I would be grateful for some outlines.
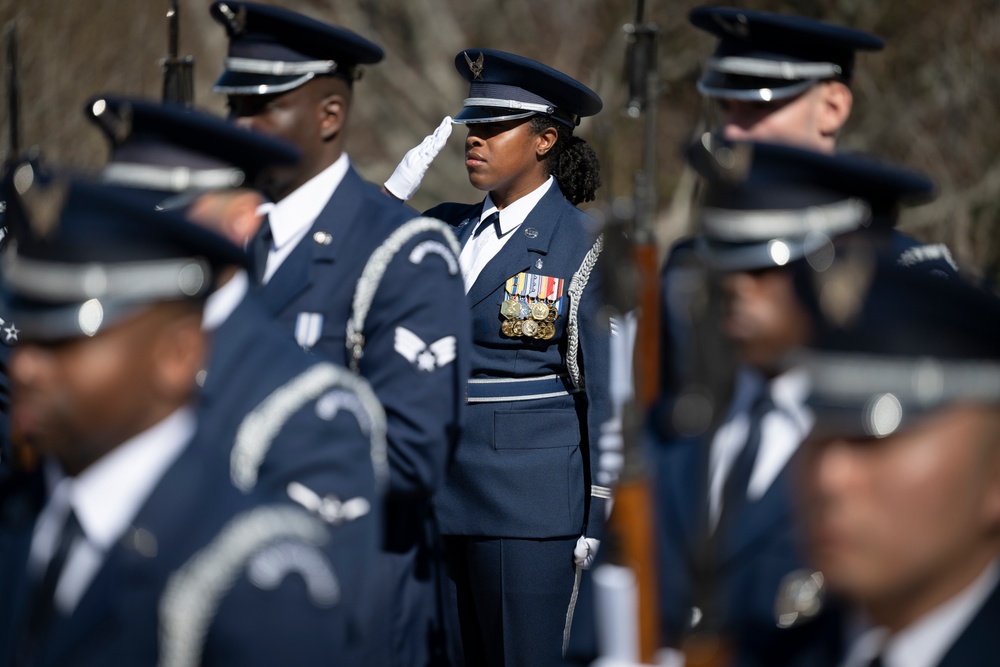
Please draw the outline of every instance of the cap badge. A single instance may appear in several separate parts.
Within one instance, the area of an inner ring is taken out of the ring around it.
[[[712,159],[714,172],[720,179],[732,184],[739,184],[745,182],[749,174],[752,163],[753,149],[751,144],[738,143],[730,145],[724,144],[719,145],[711,133],[706,132],[702,135],[701,143]]]
[[[737,14],[733,21],[714,14],[713,18],[725,31],[736,37],[745,38],[749,36],[749,22],[745,14]]]
[[[816,274],[819,301],[821,309],[827,318],[838,327],[847,327],[852,323],[860,312],[866,295],[872,284],[875,259],[870,250],[859,246],[842,249],[842,257],[826,271]]]
[[[484,66],[484,54],[480,53],[476,61],[472,61],[466,52],[462,52],[465,58],[470,70],[474,77],[474,79],[481,79]]]
[[[246,28],[246,17],[247,11],[245,6],[241,5],[235,13],[227,4],[220,4],[219,9],[226,19],[231,36],[237,36],[243,34]]]
[[[109,107],[105,99],[99,99],[91,107],[92,114],[101,124],[116,144],[122,144],[129,138],[132,132],[132,106],[127,103],[120,104],[117,109]]]
[[[29,162],[20,166],[15,173],[14,179],[15,187],[19,194],[25,210],[29,218],[28,222],[34,233],[41,237],[47,237],[55,229],[67,198],[68,186],[65,182],[54,180],[49,184],[36,183],[34,171]]]
[[[6,346],[11,347],[16,345],[19,341],[18,337],[20,332],[13,321],[9,322],[0,317],[0,334],[1,332],[0,341]]]

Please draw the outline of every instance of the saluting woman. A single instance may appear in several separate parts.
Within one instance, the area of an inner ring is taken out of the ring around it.
[[[462,249],[459,261],[473,318],[473,366],[461,439],[435,504],[446,546],[448,571],[461,626],[462,647],[467,665],[550,666],[559,664],[579,571],[595,554],[605,518],[605,502],[610,494],[610,474],[601,470],[597,441],[611,412],[608,394],[608,325],[600,318],[601,292],[596,264],[603,244],[593,231],[594,221],[575,205],[593,199],[599,183],[599,163],[588,143],[572,134],[581,117],[597,114],[603,106],[599,97],[587,87],[552,68],[511,53],[473,48],[456,55],[456,69],[470,83],[470,93],[454,123],[467,125],[466,166],[471,184],[488,194],[478,204],[441,204],[425,214],[452,223]],[[441,304],[442,316],[457,304]]]

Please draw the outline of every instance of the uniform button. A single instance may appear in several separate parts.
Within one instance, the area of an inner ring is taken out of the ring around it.
[[[329,245],[332,241],[332,235],[327,232],[322,231],[318,231],[314,233],[313,238],[315,242],[321,245]]]

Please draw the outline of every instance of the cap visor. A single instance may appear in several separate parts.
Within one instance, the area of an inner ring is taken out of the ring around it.
[[[703,75],[696,85],[699,93],[707,97],[743,101],[766,102],[788,99],[801,94],[818,82],[814,79],[796,80],[775,79],[723,73],[714,71],[707,71]]]
[[[505,108],[487,107],[469,106],[462,109],[457,115],[453,117],[453,123],[458,124],[469,124],[510,120],[526,118],[536,115],[538,113],[533,111],[523,112],[514,112],[514,110]]]
[[[237,72],[226,70],[219,78],[213,86],[213,92],[232,95],[265,95],[286,92],[302,85],[314,78],[315,74],[311,73],[296,75],[273,75],[243,72]]]
[[[51,341],[66,340],[93,336],[137,314],[150,305],[146,303],[126,303],[104,300],[65,304],[47,304],[21,299],[5,293],[2,299],[8,321],[17,326],[20,341]]]
[[[772,239],[756,243],[729,243],[712,240],[703,237],[698,241],[697,248],[698,254],[707,265],[714,270],[726,272],[759,270],[786,266],[804,257],[806,253],[806,249],[802,241],[783,239]]]
[[[832,403],[813,396],[807,403],[815,418],[813,427],[809,436],[810,440],[832,440],[840,438],[857,439],[882,438],[910,428],[929,412],[914,405],[904,405],[898,418],[882,421],[873,418],[867,402],[848,403],[844,402]]]

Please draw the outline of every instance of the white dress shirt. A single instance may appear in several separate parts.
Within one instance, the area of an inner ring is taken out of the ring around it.
[[[54,461],[46,461],[45,474],[49,498],[36,523],[30,550],[28,566],[34,576],[41,577],[58,544],[61,530],[72,506],[84,535],[72,544],[55,592],[55,608],[67,616],[76,607],[109,551],[125,533],[149,495],[167,470],[182,452],[195,432],[196,420],[193,408],[183,407],[152,427],[121,444],[75,477],[67,477]]]
[[[470,236],[461,252],[460,261],[465,288],[467,295],[484,268],[500,251],[513,235],[512,232],[520,226],[552,185],[555,179],[551,176],[542,185],[514,202],[500,211],[500,222],[501,234],[499,238],[493,225],[484,229],[476,239]],[[483,208],[479,222],[499,211],[488,194],[483,203]]]
[[[802,369],[793,369],[767,382],[763,376],[746,366],[738,371],[734,395],[726,419],[715,435],[711,444],[709,490],[710,515],[712,526],[717,522],[721,511],[721,499],[726,477],[747,440],[750,423],[750,411],[760,391],[769,391],[775,407],[762,417],[760,446],[747,488],[747,499],[753,501],[759,500],[767,491],[812,428],[814,416],[804,403],[808,393],[808,377]]]
[[[350,166],[349,158],[345,153],[332,164],[277,203],[266,203],[258,208],[258,214],[267,215],[273,238],[272,246],[269,252],[263,277],[262,283],[266,284],[298,244],[303,239],[342,181]]]
[[[939,663],[971,621],[1000,581],[1000,561],[994,560],[971,585],[956,596],[925,615],[909,626],[890,637],[886,629],[881,627],[871,627],[859,633],[841,667],[863,667],[880,654],[884,667],[933,667]]]

